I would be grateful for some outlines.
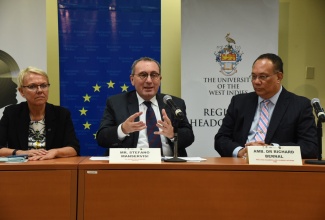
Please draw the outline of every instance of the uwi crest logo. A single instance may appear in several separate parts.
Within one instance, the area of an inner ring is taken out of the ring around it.
[[[224,37],[228,43],[227,45],[223,46],[217,46],[217,51],[214,53],[216,57],[216,62],[218,62],[219,63],[221,67],[220,72],[226,76],[230,76],[236,73],[237,71],[237,67],[238,63],[242,60],[242,56],[243,52],[240,51],[242,47],[235,45],[235,40],[229,37],[230,33],[226,33],[228,34]]]

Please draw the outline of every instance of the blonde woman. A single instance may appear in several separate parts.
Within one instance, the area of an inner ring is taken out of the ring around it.
[[[18,104],[7,106],[0,121],[0,156],[19,155],[27,154],[30,160],[43,160],[61,157],[69,157],[79,155],[80,148],[78,139],[76,137],[71,117],[69,110],[62,107],[47,103],[50,85],[48,76],[43,70],[33,67],[28,67],[20,72],[18,78],[18,89],[21,95],[27,100]]]

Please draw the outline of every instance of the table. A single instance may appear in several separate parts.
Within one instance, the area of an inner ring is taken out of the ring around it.
[[[93,161],[87,158],[79,163],[78,186],[78,220],[144,219],[220,219],[224,220],[231,219],[261,219],[265,220],[284,219],[325,219],[325,166],[319,165],[288,166],[268,165],[248,165],[244,159],[238,158],[208,158],[203,162],[199,162],[148,164],[111,164],[107,161]]]
[[[79,162],[85,157],[72,157],[70,158],[59,158],[51,160],[37,161],[30,161],[23,163],[0,163],[0,219],[9,220],[25,219],[56,220],[75,220],[77,211],[77,171]]]

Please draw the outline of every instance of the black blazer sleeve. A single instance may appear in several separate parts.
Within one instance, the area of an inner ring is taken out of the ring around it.
[[[248,134],[253,120],[257,105],[257,96],[252,93],[248,94],[244,94],[233,96],[229,105],[221,126],[215,136],[215,142],[214,146],[216,151],[223,157],[231,157],[233,152],[236,147],[244,147],[247,140]]]
[[[119,125],[125,121],[129,116],[139,111],[138,103],[135,91],[133,92],[123,93],[109,97],[106,102],[106,105],[96,137],[98,145],[103,147],[108,148],[106,155],[109,155],[109,148],[129,148],[136,147],[137,142],[138,138],[139,132],[134,132],[130,134],[121,141],[118,138],[117,130]],[[134,120],[139,121],[139,117]]]
[[[47,104],[46,109],[45,119],[46,129],[46,143],[47,149],[59,148],[69,146],[75,149],[78,155],[80,155],[80,147],[79,142],[76,136],[70,112],[69,110],[63,107],[50,104]]]

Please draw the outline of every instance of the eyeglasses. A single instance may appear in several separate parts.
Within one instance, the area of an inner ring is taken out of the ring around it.
[[[261,76],[254,75],[250,75],[249,77],[251,81],[256,81],[254,80],[259,79],[261,81],[265,81],[270,77],[278,73],[273,73],[275,74],[267,75],[259,75]]]
[[[158,80],[159,77],[160,79],[160,74],[158,73],[151,73],[149,74],[145,72],[137,74],[132,74],[138,76],[139,78],[143,80],[148,78],[149,75],[151,79],[154,80]]]
[[[26,88],[31,91],[37,91],[39,88],[43,90],[48,90],[48,89],[50,85],[51,84],[39,84],[41,85],[34,84],[30,84],[32,85],[23,86],[21,87]]]

